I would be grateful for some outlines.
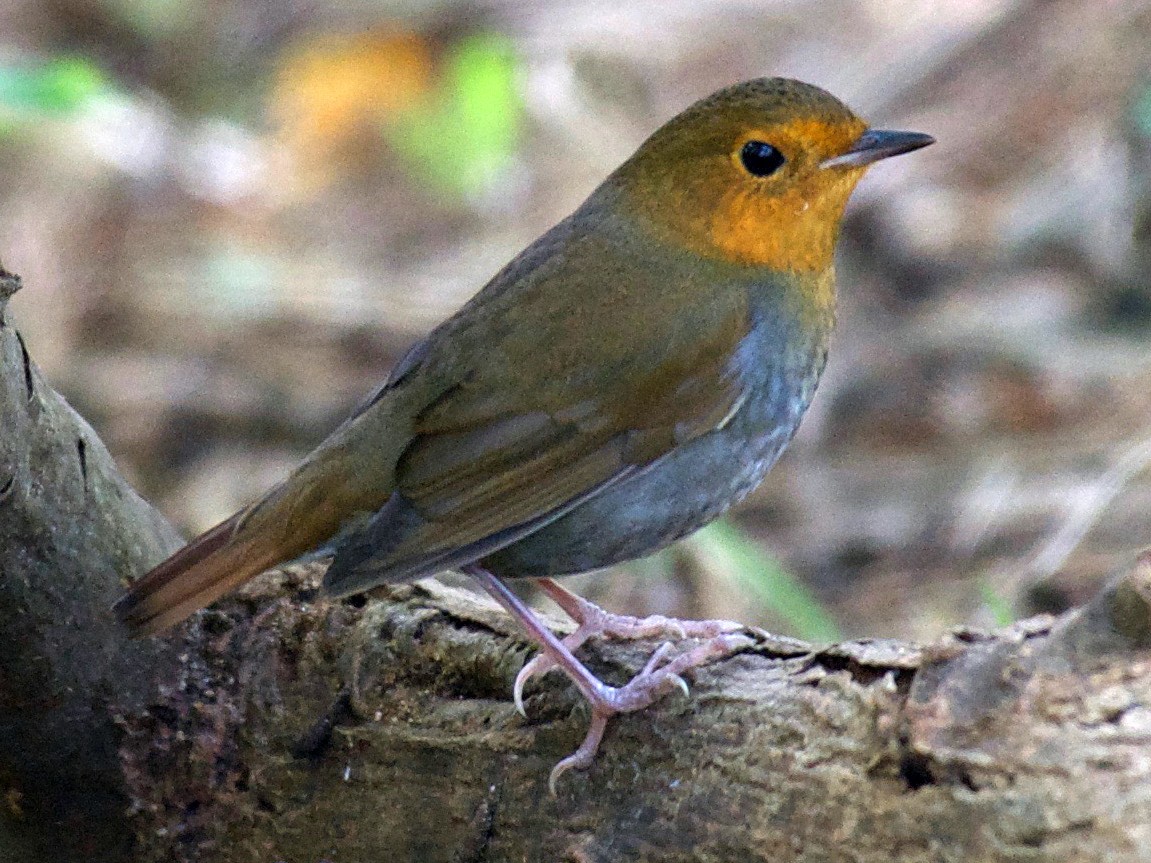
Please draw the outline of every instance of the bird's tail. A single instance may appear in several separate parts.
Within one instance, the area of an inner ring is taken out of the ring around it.
[[[133,636],[151,635],[168,628],[219,598],[244,582],[285,559],[282,550],[273,543],[261,542],[259,532],[247,538],[240,527],[247,510],[237,513],[195,539],[134,583],[128,593],[114,605],[115,614],[131,629]]]
[[[355,421],[343,427],[311,453],[291,475],[254,503],[204,533],[139,579],[114,606],[115,614],[138,636],[157,633],[175,624],[268,569],[321,547],[341,532],[377,511],[389,497],[393,487],[389,470],[363,470],[363,461],[350,455],[359,452],[380,453],[380,463],[387,466],[389,452],[397,454],[405,437],[389,433],[388,416],[375,416],[375,422]]]

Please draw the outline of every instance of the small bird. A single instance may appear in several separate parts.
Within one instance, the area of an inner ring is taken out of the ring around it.
[[[594,570],[650,554],[710,522],[757,486],[795,433],[824,368],[835,311],[833,256],[846,201],[871,163],[933,143],[925,133],[874,130],[825,90],[792,79],[764,78],[733,85],[697,102],[660,128],[570,215],[521,252],[460,310],[407,352],[384,382],[284,480],[257,501],[197,538],[132,585],[114,609],[136,635],[161,632],[271,567],[317,551],[334,555],[323,586],[335,598],[456,568],[474,577],[543,647],[515,681],[514,696],[521,711],[523,681],[556,666],[565,671],[592,705],[592,723],[583,744],[552,771],[551,788],[566,769],[591,765],[610,715],[645,707],[683,682],[681,673],[742,643],[718,622],[663,621],[672,632],[706,640],[670,661],[666,645],[622,688],[601,683],[572,653],[594,633],[628,638],[652,633],[652,622],[611,615],[564,589],[552,577]],[[581,626],[571,637],[557,639],[503,583],[508,578],[533,578]]]

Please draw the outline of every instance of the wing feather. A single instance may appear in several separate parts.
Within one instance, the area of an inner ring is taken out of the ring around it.
[[[602,394],[588,394],[574,406],[549,404],[537,394],[527,393],[519,401],[531,409],[517,412],[507,410],[509,388],[471,381],[447,390],[416,419],[414,438],[396,467],[396,496],[376,518],[367,536],[338,553],[327,585],[335,592],[347,592],[359,584],[421,577],[449,566],[471,562],[508,544],[562,515],[587,496],[650,466],[681,445],[724,424],[743,402],[745,392],[730,360],[745,331],[746,319],[735,313],[711,338],[655,367],[645,369],[626,386],[614,379]],[[483,396],[498,392],[498,400]]]

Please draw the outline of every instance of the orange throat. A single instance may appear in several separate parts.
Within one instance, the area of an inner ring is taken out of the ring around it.
[[[713,215],[706,235],[716,255],[732,262],[753,266],[763,266],[780,272],[817,273],[832,267],[840,221],[855,178],[845,176],[836,179],[846,187],[842,193],[821,194],[813,199],[804,196],[797,189],[780,196],[764,197],[735,188],[725,196]]]

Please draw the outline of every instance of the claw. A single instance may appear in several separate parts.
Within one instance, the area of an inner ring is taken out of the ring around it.
[[[535,676],[544,675],[557,665],[545,654],[541,653],[525,664],[516,677],[513,686],[513,699],[517,710],[523,717],[527,718],[526,710],[524,706],[523,690],[528,680]]]
[[[641,710],[678,687],[687,697],[691,693],[683,673],[755,643],[739,631],[741,626],[727,621],[683,621],[657,616],[642,619],[609,614],[548,579],[540,579],[540,585],[578,624],[576,631],[562,640],[549,630],[500,579],[474,563],[463,570],[477,579],[492,596],[517,619],[532,638],[543,647],[544,652],[526,664],[517,675],[513,687],[514,703],[521,715],[526,715],[523,693],[527,680],[556,668],[563,670],[592,706],[592,717],[588,732],[576,751],[556,764],[549,776],[549,791],[555,796],[558,780],[570,769],[583,769],[592,765],[611,715]],[[573,653],[594,634],[628,638],[648,638],[671,633],[679,639],[692,638],[701,642],[670,659],[674,646],[670,641],[662,644],[649,657],[640,673],[621,688],[605,686]]]
[[[557,796],[557,786],[559,778],[570,769],[587,769],[593,762],[606,729],[609,714],[593,708],[591,723],[582,743],[572,754],[564,758],[555,765],[549,774],[548,785],[551,796]]]
[[[679,672],[658,669],[658,665],[674,646],[669,642],[664,644],[652,654],[643,670],[621,688],[604,687],[600,703],[593,702],[591,723],[583,741],[574,752],[557,763],[549,774],[548,786],[552,797],[557,796],[557,784],[560,777],[570,769],[587,769],[593,763],[607,726],[608,719],[617,713],[630,712],[642,709],[657,700],[670,688],[679,688],[686,697],[690,696],[689,686]],[[678,658],[673,664],[679,664]]]
[[[577,766],[574,762],[576,756],[572,755],[561,759],[552,769],[549,774],[548,785],[550,795],[554,798],[558,796],[557,786],[559,778],[570,769]]]
[[[513,686],[513,699],[516,711],[526,720],[527,716],[523,698],[523,688],[525,680],[522,670],[517,676]]]
[[[523,691],[527,683],[531,678],[544,675],[553,669],[559,667],[558,663],[546,653],[540,653],[524,665],[516,677],[513,686],[513,698],[518,712],[527,719],[527,715],[524,706]],[[563,645],[573,652],[581,646],[594,633],[584,629],[582,626],[562,640]]]
[[[558,762],[549,774],[548,787],[552,796],[556,796],[559,779],[569,770],[589,768],[593,762],[605,732],[608,719],[615,714],[643,709],[673,689],[681,691],[686,699],[690,697],[690,687],[682,672],[750,646],[754,641],[744,635],[735,633],[725,625],[719,625],[713,630],[696,627],[696,631],[715,632],[706,641],[669,660],[675,646],[671,641],[664,642],[650,655],[641,671],[626,684],[620,688],[603,687],[596,698],[592,699],[592,720],[585,738],[575,752]],[[517,678],[516,696],[518,705],[523,682],[541,667],[548,669],[556,665],[542,654],[526,665]]]
[[[640,673],[639,677],[651,675],[659,666],[667,655],[673,648],[672,642],[665,642],[651,654]]]

